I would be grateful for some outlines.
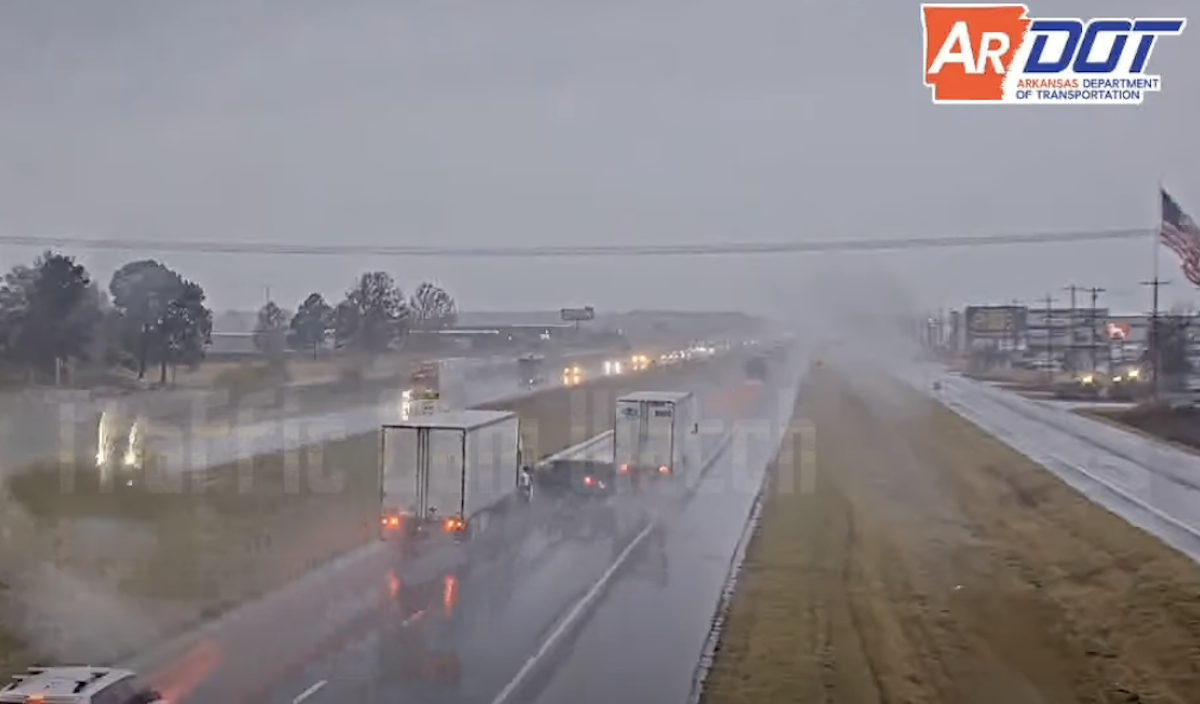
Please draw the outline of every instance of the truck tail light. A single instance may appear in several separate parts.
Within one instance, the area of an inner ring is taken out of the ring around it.
[[[619,472],[622,474],[628,474],[629,472],[629,465],[627,464],[621,464],[619,468]]]
[[[666,475],[670,474],[670,468],[665,465],[658,467],[658,472],[662,475]]]
[[[460,532],[465,528],[465,524],[460,518],[447,518],[444,523],[444,530],[449,533],[455,533]]]

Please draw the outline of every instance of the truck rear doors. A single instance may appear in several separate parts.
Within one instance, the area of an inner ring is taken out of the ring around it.
[[[398,527],[392,517],[402,513],[419,520],[458,516],[462,511],[464,455],[464,431],[453,429],[403,427],[385,429],[383,435],[383,458],[382,487],[385,529]]]
[[[674,466],[676,445],[675,426],[676,409],[674,402],[658,401],[644,402],[647,408],[647,436],[643,448],[640,466],[652,467],[663,474],[669,474],[676,470]]]
[[[464,488],[463,484],[465,465],[464,460],[466,431],[453,429],[427,428],[422,430],[427,439],[426,448],[429,460],[418,465],[424,467],[425,506],[426,518],[460,516],[463,511]]]
[[[653,471],[668,474],[673,470],[672,464],[675,451],[675,403],[668,401],[656,401],[638,400],[618,402],[614,442],[616,450],[614,460],[621,471]]]

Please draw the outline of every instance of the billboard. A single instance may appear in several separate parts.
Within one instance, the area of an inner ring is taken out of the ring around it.
[[[965,309],[966,328],[968,337],[974,339],[987,339],[1010,340],[1022,334],[1024,325],[1024,308],[1019,306],[970,306]]]
[[[572,322],[589,321],[594,319],[594,308],[590,306],[582,308],[565,308],[561,309],[561,319],[566,322]]]

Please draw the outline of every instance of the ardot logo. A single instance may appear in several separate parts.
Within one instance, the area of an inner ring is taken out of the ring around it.
[[[934,103],[1064,104],[1141,104],[1146,93],[1161,90],[1161,77],[1145,73],[1159,37],[1180,35],[1186,25],[1186,18],[1105,18],[1086,20],[1077,18],[1029,19],[1027,5],[923,4],[924,54],[924,84],[931,88]]]

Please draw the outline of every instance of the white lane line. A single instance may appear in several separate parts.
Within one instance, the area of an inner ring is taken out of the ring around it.
[[[592,604],[602,595],[609,584],[634,551],[660,524],[660,520],[654,520],[635,536],[600,577],[549,634],[539,647],[525,662],[512,679],[496,696],[489,704],[506,704],[541,661],[546,657],[566,634],[584,615]],[[701,469],[703,474],[722,457],[733,438],[732,432],[725,436]]]
[[[293,700],[293,704],[299,704],[313,695],[320,690],[327,684],[327,680],[320,680],[298,695]]]
[[[492,701],[491,704],[505,704],[542,659],[546,656],[577,621],[583,616],[587,609],[601,594],[605,588],[632,553],[657,526],[657,522],[652,522],[643,529],[626,547],[583,597],[579,600],[551,632],[535,653],[528,658],[513,678]]]
[[[320,582],[339,574],[349,566],[387,548],[382,541],[373,541],[368,544],[336,557],[327,564],[305,574],[256,599],[240,604],[216,619],[207,622],[133,656],[122,664],[128,669],[140,672],[155,671],[171,665],[190,647],[204,637],[223,638],[222,629],[241,622],[258,609],[268,608],[301,596],[304,591],[317,589]],[[556,459],[571,459],[595,450],[606,441],[611,442],[615,431],[609,430],[539,461],[537,466],[542,466]]]

